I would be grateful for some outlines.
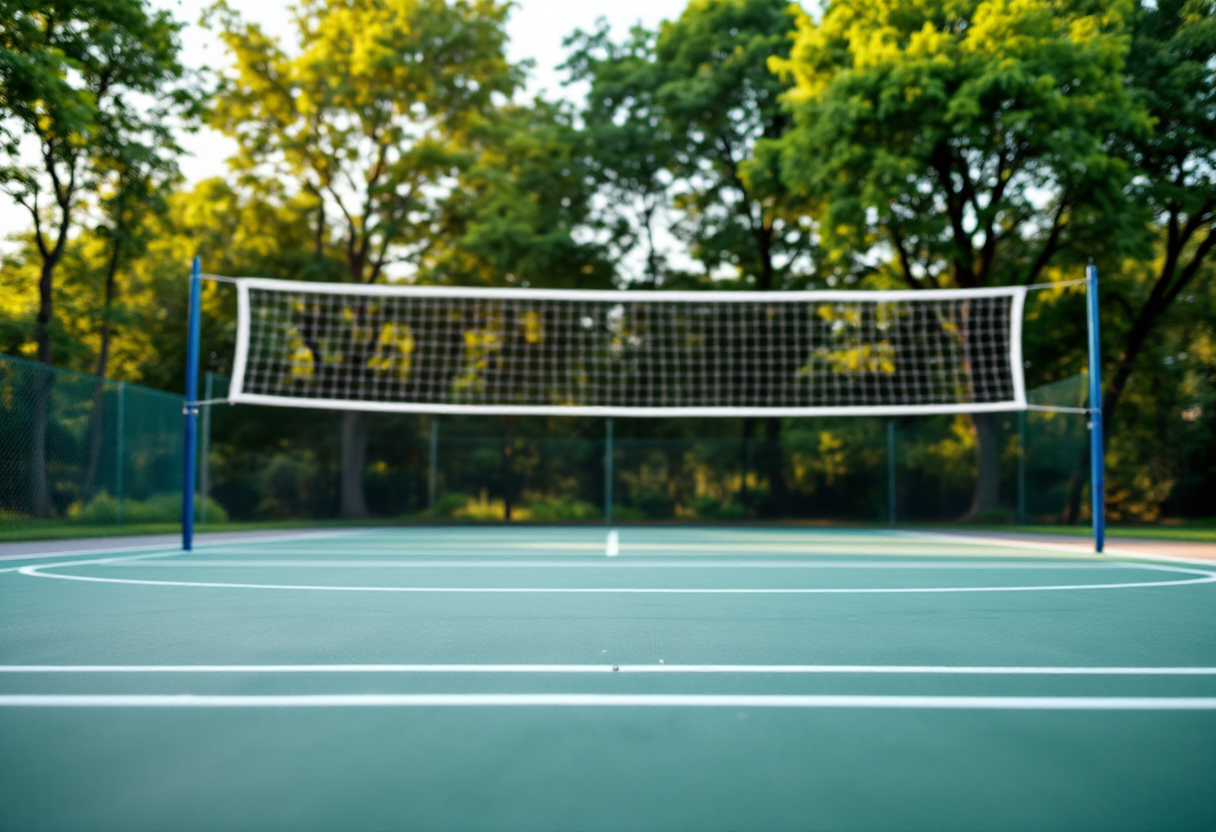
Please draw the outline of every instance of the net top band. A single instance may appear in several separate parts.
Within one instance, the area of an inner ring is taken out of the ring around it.
[[[295,281],[253,277],[235,278],[203,274],[205,279],[234,283],[244,289],[378,297],[455,298],[461,299],[586,301],[612,303],[689,303],[708,304],[760,303],[853,302],[879,303],[891,301],[921,301],[930,302],[982,297],[1007,297],[1024,296],[1033,286],[1014,286],[955,289],[856,290],[748,291],[718,290],[673,291],[661,290],[599,290],[376,284],[365,284]]]

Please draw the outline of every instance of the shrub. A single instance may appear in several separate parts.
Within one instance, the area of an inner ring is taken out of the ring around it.
[[[646,517],[652,519],[665,519],[672,516],[674,509],[674,502],[666,490],[646,485],[640,485],[630,489],[630,503]]]
[[[69,521],[74,523],[100,525],[124,523],[131,524],[178,523],[181,518],[181,496],[172,494],[155,495],[144,500],[123,499],[120,513],[118,500],[105,492],[100,492],[84,505],[78,501],[70,506],[67,513]],[[206,503],[206,518],[208,523],[223,523],[228,521],[228,514],[221,505],[209,497]],[[195,496],[195,517],[201,519],[203,504],[201,497]]]
[[[538,500],[531,502],[528,506],[528,511],[531,519],[542,521],[597,520],[603,518],[603,512],[601,508],[591,503],[567,496],[549,500]]]
[[[454,516],[456,512],[465,507],[470,501],[469,496],[458,492],[446,492],[437,498],[435,504],[435,515],[438,517],[450,517]]]

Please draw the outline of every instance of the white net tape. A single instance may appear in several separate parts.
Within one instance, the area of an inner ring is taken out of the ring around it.
[[[340,285],[242,278],[233,401],[294,406],[442,413],[697,416],[933,413],[1014,410],[1025,406],[1019,346],[1025,288],[898,292],[605,292]]]

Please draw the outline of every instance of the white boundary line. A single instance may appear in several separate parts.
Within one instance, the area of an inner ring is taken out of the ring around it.
[[[174,557],[185,554],[178,545],[166,544],[43,553],[28,555],[0,556],[0,561],[9,560],[43,559],[56,557],[74,558],[60,563],[40,565],[36,568],[49,568],[102,563],[109,563],[155,557]],[[195,549],[242,545],[257,542],[278,542],[289,540],[332,537],[360,533],[359,529],[336,531],[312,531],[219,541],[209,541],[196,544]],[[90,558],[94,555],[120,552],[149,552],[144,554],[78,561],[73,559],[79,557]],[[25,566],[0,568],[0,573],[20,572]]]
[[[181,552],[179,544],[171,542],[156,544],[47,552],[41,552],[29,554],[0,554],[0,561],[11,560],[38,559],[57,557],[91,556],[95,555],[122,552],[138,552],[156,550],[162,550],[171,554]],[[217,541],[196,542],[196,548],[238,545],[317,537],[326,537],[363,532],[358,528],[340,530],[286,532],[282,534],[236,538]]]
[[[492,707],[765,708],[800,709],[904,709],[1062,711],[1216,711],[1216,697],[1027,697],[999,696],[803,695],[575,694],[363,694],[283,695],[42,695],[0,695],[0,707],[35,708],[239,708]]]
[[[1216,582],[1216,573],[1175,567],[1144,567],[1150,569],[1197,574],[1203,577],[1180,580],[1114,583],[1029,586],[960,587],[873,587],[851,588],[714,588],[616,587],[482,587],[418,586],[394,587],[377,586],[295,585],[222,582],[200,582],[113,578],[58,574],[41,570],[78,564],[64,564],[22,567],[17,571],[25,576],[84,582],[135,585],[235,589],[255,589],[346,592],[372,592],[434,594],[514,594],[697,595],[800,595],[823,594],[936,594],[947,593],[1099,590],[1161,587]]]
[[[911,666],[889,665],[694,665],[660,664],[634,665],[576,664],[319,664],[315,665],[0,665],[0,673],[21,674],[375,674],[669,674],[725,674],[802,675],[827,674],[1100,676],[1216,676],[1216,667],[1078,667],[1056,666]]]
[[[20,572],[27,568],[52,568],[58,566],[113,564],[122,562],[167,557],[181,554],[181,550],[176,551],[160,551],[136,555],[120,556],[108,558],[100,558],[24,567],[12,567],[0,569],[0,573],[11,572]]]
[[[1091,546],[1084,542],[1072,544],[1043,541],[1023,541],[958,534],[947,532],[927,532],[911,530],[893,530],[893,534],[931,540],[998,547],[1004,547],[1094,555]],[[1205,566],[1210,570],[1216,570],[1216,561],[1191,558],[1117,548],[1105,547],[1105,554],[1134,559]]]
[[[880,561],[854,562],[838,560],[707,560],[690,558],[657,560],[645,559],[601,560],[517,560],[504,557],[499,559],[423,560],[341,560],[319,559],[263,560],[179,559],[140,563],[141,567],[187,569],[201,568],[274,569],[286,568],[393,569],[576,569],[642,570],[661,569],[728,569],[825,570],[832,569],[898,571],[906,570],[1011,571],[1160,570],[1169,568],[1139,563],[1088,561],[1060,562],[1056,561],[982,562],[970,561],[954,563],[938,561]],[[53,568],[63,563],[38,568]]]

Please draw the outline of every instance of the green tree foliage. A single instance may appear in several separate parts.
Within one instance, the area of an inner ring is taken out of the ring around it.
[[[646,279],[657,284],[664,269],[654,241],[656,217],[665,211],[675,211],[670,228],[709,275],[731,275],[761,290],[786,287],[808,269],[809,225],[793,208],[782,183],[768,164],[745,176],[758,142],[780,138],[790,121],[779,97],[787,85],[768,69],[769,58],[787,56],[796,19],[785,0],[692,0],[678,19],[664,23],[656,34],[637,27],[619,44],[612,41],[604,23],[593,33],[578,32],[567,41],[573,51],[567,63],[572,79],[590,84],[585,111],[592,168],[613,204],[626,206],[627,220],[618,215],[617,225],[627,242],[643,240],[646,247]]]
[[[603,199],[600,223],[609,232],[609,245],[618,264],[639,248],[642,252],[644,280],[654,289],[661,285],[670,267],[657,236],[666,228],[664,220],[671,209],[672,168],[676,161],[675,140],[657,97],[654,57],[657,34],[638,25],[621,44],[613,41],[606,21],[601,20],[593,33],[576,32],[564,43],[572,51],[565,65],[572,82],[586,82],[590,88],[581,114],[585,146],[584,163]]]
[[[476,161],[463,170],[444,208],[442,230],[420,265],[423,278],[436,283],[594,288],[609,288],[614,273],[607,250],[585,231],[595,224],[591,204],[596,189],[581,167],[586,139],[574,125],[570,107],[539,101],[527,106],[508,106],[486,121],[478,132]]]
[[[1140,5],[1132,21],[1132,51],[1128,63],[1130,86],[1134,97],[1152,118],[1152,129],[1128,134],[1126,152],[1136,172],[1131,188],[1134,201],[1150,216],[1152,224],[1159,229],[1152,280],[1143,283],[1148,295],[1117,298],[1120,308],[1131,320],[1104,401],[1104,421],[1110,426],[1139,354],[1159,318],[1206,270],[1210,279],[1210,259],[1216,246],[1216,4],[1210,0],[1168,0]]]
[[[807,264],[800,259],[810,252],[808,227],[792,206],[780,181],[770,175],[744,176],[759,141],[780,139],[790,121],[779,97],[787,85],[768,69],[768,60],[787,56],[796,20],[788,4],[780,0],[693,0],[677,20],[662,25],[656,44],[657,95],[677,144],[675,172],[682,180],[676,204],[688,217],[676,231],[710,272],[725,265],[761,291],[785,288]]]
[[[0,186],[31,215],[34,241],[41,259],[37,336],[39,361],[51,362],[50,322],[53,310],[53,277],[72,229],[73,215],[84,193],[93,188],[120,144],[129,143],[188,104],[192,95],[175,87],[185,74],[177,58],[179,26],[167,12],[152,12],[142,0],[111,2],[6,2],[0,5],[0,28],[6,33],[0,60],[0,134],[7,160],[0,168]]]
[[[977,286],[1037,282],[1065,248],[1086,236],[1092,242],[1100,219],[1102,235],[1132,223],[1123,197],[1129,166],[1111,150],[1113,134],[1135,130],[1145,121],[1122,81],[1128,43],[1125,26],[1131,7],[1122,2],[1008,3],[1001,0],[971,0],[928,7],[916,1],[838,0],[827,5],[819,21],[803,13],[790,59],[772,64],[795,84],[788,97],[797,125],[782,144],[786,181],[821,206],[820,224],[829,258],[854,273],[881,269],[911,287]],[[971,511],[974,515],[996,508],[999,498],[997,417],[975,416],[978,475]]]

